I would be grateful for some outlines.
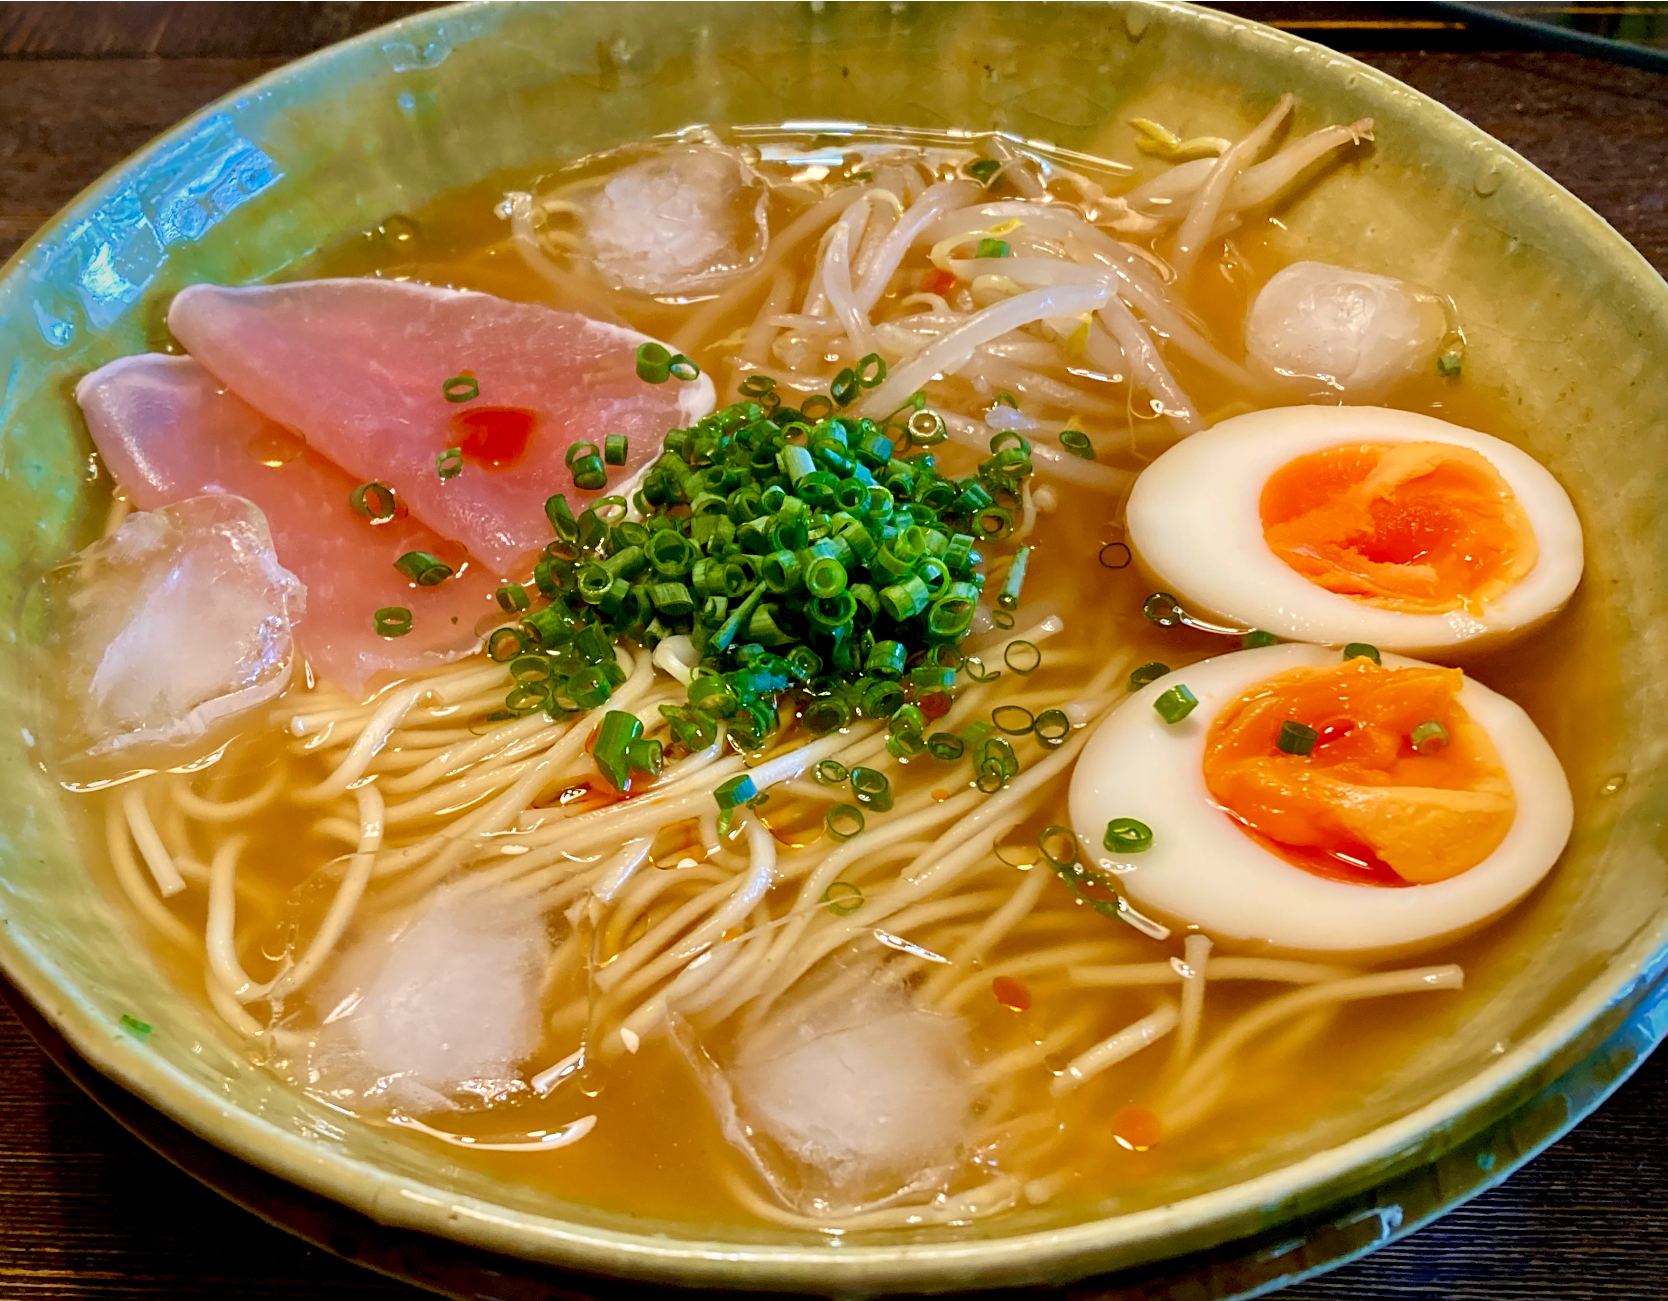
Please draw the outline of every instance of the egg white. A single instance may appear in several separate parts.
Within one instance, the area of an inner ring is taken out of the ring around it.
[[[1141,472],[1126,507],[1129,543],[1141,567],[1197,614],[1265,630],[1286,639],[1336,645],[1359,640],[1387,650],[1449,658],[1499,645],[1532,629],[1566,604],[1584,568],[1581,524],[1568,497],[1554,477],[1532,457],[1502,440],[1423,415],[1377,407],[1300,406],[1269,409],[1231,418],[1178,443]],[[1264,485],[1277,470],[1299,456],[1340,445],[1439,441],[1474,450],[1489,461],[1513,491],[1537,540],[1538,558],[1531,571],[1474,615],[1464,610],[1422,615],[1386,609],[1325,590],[1287,566],[1265,543],[1259,506]]]
[[[1445,881],[1397,888],[1326,880],[1291,864],[1259,844],[1211,800],[1202,765],[1207,732],[1221,710],[1256,684],[1291,668],[1337,664],[1339,651],[1307,645],[1282,645],[1231,653],[1181,668],[1137,691],[1101,724],[1076,762],[1069,794],[1070,821],[1094,863],[1113,875],[1137,908],[1225,939],[1292,953],[1392,957],[1428,948],[1475,930],[1512,907],[1541,880],[1561,854],[1572,828],[1573,808],[1567,778],[1550,747],[1521,707],[1467,677],[1457,701],[1492,740],[1516,796],[1516,814],[1503,842],[1481,863]],[[1101,849],[1107,822],[1131,816],[1150,826],[1155,840],[1146,852],[1118,855]],[[1178,684],[1186,684],[1200,703],[1181,723],[1167,725],[1152,706],[1156,697]],[[1386,667],[1417,665],[1418,661],[1383,655]]]

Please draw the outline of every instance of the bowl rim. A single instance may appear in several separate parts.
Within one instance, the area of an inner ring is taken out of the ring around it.
[[[627,1278],[678,1284],[847,1293],[877,1288],[922,1289],[1081,1276],[1121,1249],[1136,1259],[1163,1258],[1163,1243],[1186,1232],[1257,1222],[1283,1198],[1321,1193],[1324,1201],[1352,1190],[1364,1170],[1383,1170],[1466,1122],[1473,1131],[1529,1082],[1565,1057],[1609,1014],[1625,1013],[1668,969],[1668,911],[1643,926],[1576,997],[1493,1063],[1412,1111],[1336,1146],[1246,1180],[1156,1207],[1050,1229],[940,1243],[822,1244],[702,1240],[699,1225],[685,1238],[630,1232],[521,1211],[405,1178],[242,1110],[111,1028],[51,956],[9,924],[0,901],[0,969],[88,1063],[194,1133],[255,1166],[395,1226],[425,1231],[505,1254]],[[1533,164],[1439,102],[1359,60],[1248,19],[1178,0],[1111,0],[1105,11],[1193,27],[1219,40],[1258,41],[1289,59],[1325,59],[1316,76],[1356,78],[1352,87],[1410,103],[1431,126],[1463,136],[1474,150],[1583,230],[1585,246],[1621,279],[1644,280],[1662,312],[1668,313],[1668,287],[1643,256],[1592,209]],[[154,158],[242,100],[266,97],[294,79],[311,77],[389,40],[467,16],[484,24],[464,39],[491,39],[491,23],[515,7],[513,0],[481,0],[419,12],[310,53],[234,88],[148,142],[83,189],[0,265],[0,290],[6,289],[48,240],[95,210],[135,165]],[[1218,1234],[1217,1242],[1244,1231],[1235,1227]]]

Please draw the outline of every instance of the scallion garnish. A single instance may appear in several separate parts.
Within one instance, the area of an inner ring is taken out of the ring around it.
[[[463,454],[460,448],[452,447],[444,450],[436,459],[436,468],[438,476],[443,480],[448,480],[458,475],[462,470],[464,465]]]
[[[821,898],[831,912],[838,916],[850,915],[862,907],[864,900],[863,891],[853,883],[837,879],[826,889]]]
[[[627,436],[623,434],[613,433],[604,436],[604,460],[608,465],[619,466],[626,464],[628,458],[629,444]]]
[[[119,1016],[119,1024],[137,1037],[143,1039],[153,1033],[153,1027],[149,1024],[138,1019],[129,1014],[124,1013]]]
[[[721,783],[714,791],[715,800],[719,808],[726,811],[753,800],[759,793],[751,777],[745,774],[739,774]]]
[[[1148,620],[1159,627],[1170,628],[1180,626],[1183,622],[1181,607],[1175,597],[1169,593],[1160,591],[1150,594],[1143,603],[1142,612]]]
[[[1130,673],[1128,681],[1128,690],[1134,692],[1166,675],[1171,671],[1168,665],[1154,661],[1141,665]]]
[[[1147,824],[1134,818],[1123,817],[1113,819],[1108,822],[1103,838],[1103,846],[1109,853],[1139,853],[1150,849],[1154,840],[1153,831]]]
[[[671,352],[662,345],[654,342],[646,342],[639,346],[636,358],[636,372],[640,379],[650,383],[663,383],[670,377]]]
[[[874,769],[859,766],[850,769],[850,786],[858,803],[875,812],[885,812],[891,810],[893,799],[890,782],[886,775]]]
[[[1438,373],[1443,377],[1451,378],[1460,375],[1462,368],[1462,354],[1451,352],[1445,352],[1438,357]]]
[[[926,743],[927,752],[934,758],[943,762],[954,762],[962,758],[966,751],[966,744],[961,738],[950,732],[937,732],[928,737]]]
[[[1450,739],[1448,731],[1440,721],[1429,720],[1416,726],[1410,734],[1409,739],[1412,749],[1421,754],[1431,754],[1447,745]]]
[[[1095,459],[1095,452],[1092,444],[1086,433],[1077,428],[1066,428],[1061,431],[1058,437],[1061,445],[1066,451],[1078,457],[1091,461]]]
[[[467,371],[443,381],[443,394],[448,402],[459,404],[472,401],[479,397],[480,391],[476,378]]]
[[[1241,641],[1242,648],[1247,649],[1265,647],[1280,644],[1280,638],[1274,634],[1260,629],[1253,629],[1243,634]]]
[[[402,637],[412,631],[413,621],[411,609],[404,607],[382,607],[373,613],[373,627],[377,634],[386,637]]]
[[[428,587],[437,585],[453,575],[454,570],[429,552],[412,551],[403,554],[394,563],[394,567],[420,586]]]
[[[1004,649],[1004,662],[1009,669],[1016,673],[1024,675],[1033,672],[1040,666],[1042,659],[1042,652],[1034,643],[1022,639],[1009,642]]]
[[[984,185],[988,185],[1001,169],[1002,163],[998,160],[990,158],[979,158],[968,164],[965,170],[968,176]]]
[[[350,506],[358,514],[376,524],[386,523],[396,518],[399,508],[395,493],[388,485],[374,481],[358,485],[350,495]]]
[[[1072,728],[1071,719],[1062,709],[1053,708],[1044,711],[1036,716],[1032,731],[1036,738],[1045,748],[1052,749],[1056,748],[1066,740]]]
[[[1184,684],[1178,684],[1159,695],[1154,701],[1154,707],[1165,723],[1173,725],[1182,721],[1198,706],[1198,699]]]
[[[592,756],[598,770],[618,791],[626,792],[630,785],[630,767],[627,747],[642,736],[643,726],[635,714],[619,710],[608,710],[598,728],[592,749]]]
[[[1038,846],[1044,858],[1055,868],[1068,867],[1075,863],[1079,855],[1079,847],[1076,835],[1070,828],[1058,825],[1050,825],[1039,834]]]
[[[825,814],[824,825],[830,838],[840,842],[849,840],[864,830],[865,822],[863,812],[851,804],[839,803],[830,807]]]
[[[1312,753],[1319,734],[1317,729],[1295,720],[1288,719],[1283,721],[1276,742],[1277,748],[1287,754],[1305,756]]]
[[[847,768],[836,760],[828,759],[818,763],[813,771],[818,782],[827,785],[837,785],[843,783],[848,779],[849,773]]]
[[[1382,664],[1381,654],[1375,646],[1364,643],[1348,643],[1343,649],[1342,655],[1345,661],[1354,658],[1366,658],[1376,664]]]
[[[997,598],[998,604],[1001,608],[1011,611],[1017,607],[1032,549],[1028,546],[1022,546],[1015,553]]]
[[[518,583],[510,583],[499,586],[496,590],[495,598],[500,608],[509,614],[528,610],[530,602],[529,595],[525,587]]]
[[[996,258],[1004,258],[1010,256],[1010,245],[1006,241],[993,238],[983,238],[977,243],[975,255],[979,259]]]
[[[1016,736],[1028,734],[1033,730],[1036,720],[1030,711],[1021,706],[1013,704],[997,706],[992,712],[991,718],[996,727],[1006,734]]]

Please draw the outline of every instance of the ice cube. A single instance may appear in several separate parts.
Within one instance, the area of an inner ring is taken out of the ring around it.
[[[709,145],[677,145],[658,150],[612,174],[583,204],[586,246],[599,271],[615,286],[655,294],[679,294],[704,289],[755,264],[764,253],[767,238],[765,185],[745,159],[733,151]]]
[[[493,1102],[525,1090],[519,1066],[541,1046],[541,987],[552,953],[544,917],[489,900],[461,883],[438,890],[412,921],[397,929],[368,932],[342,955],[314,1004],[322,1020],[310,1055],[308,1084],[347,1104],[370,1101],[413,1116]]]
[[[1432,365],[1444,325],[1441,309],[1429,295],[1420,295],[1401,280],[1308,260],[1290,265],[1273,276],[1256,297],[1247,316],[1245,330],[1246,352],[1253,366],[1282,381],[1318,395],[1329,390],[1356,402],[1374,400],[1405,376]]]
[[[806,1215],[845,1215],[947,1191],[964,1165],[975,1099],[967,1032],[962,1020],[916,1007],[906,990],[882,980],[866,979],[856,987],[838,978],[785,1000],[759,1025],[722,1047],[709,1035],[696,1047],[686,1026],[679,1032],[683,1046],[703,1076],[728,1138],[740,1147],[782,1200]]]
[[[262,512],[244,498],[213,493],[157,510],[130,514],[111,535],[91,545],[50,577],[52,598],[58,607],[66,696],[81,725],[72,746],[87,758],[150,745],[178,746],[204,738],[230,720],[282,692],[290,677],[293,659],[292,628],[304,612],[305,586],[278,563]]]

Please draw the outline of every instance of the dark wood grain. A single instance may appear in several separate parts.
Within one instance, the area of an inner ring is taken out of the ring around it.
[[[417,1298],[417,1290],[368,1274],[283,1235],[202,1188],[131,1138],[64,1079],[0,1005],[0,1299],[179,1298]],[[284,60],[423,6],[412,4],[0,4],[0,258],[7,256],[83,186],[175,120]],[[1425,1230],[1361,1262],[1281,1293],[1292,1301],[1554,1301],[1641,1301],[1668,1296],[1668,1058],[1655,1057],[1596,1115],[1509,1182]],[[1452,107],[1542,167],[1603,215],[1662,271],[1668,268],[1668,77],[1562,54],[1488,47],[1434,5],[1234,4],[1222,7],[1295,25],[1310,39],[1330,40]],[[1340,15],[1363,27],[1314,27]]]

